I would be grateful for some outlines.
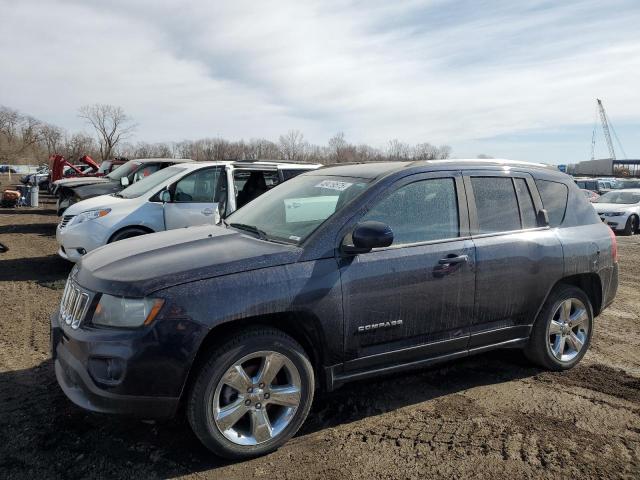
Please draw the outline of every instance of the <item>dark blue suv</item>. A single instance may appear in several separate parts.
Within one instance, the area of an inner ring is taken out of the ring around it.
[[[595,317],[613,301],[617,288],[618,270],[615,235],[601,220],[570,177],[545,165],[493,160],[450,160],[342,165],[306,173],[273,189],[228,217],[222,225],[175,230],[117,242],[88,253],[70,275],[59,311],[52,317],[52,347],[58,382],[71,401],[88,410],[153,417],[172,416],[182,404],[197,436],[215,453],[232,459],[261,455],[282,445],[304,423],[316,388],[331,390],[346,382],[421,367],[498,348],[523,348],[528,358],[542,367],[554,370],[570,369],[583,357],[590,343]]]

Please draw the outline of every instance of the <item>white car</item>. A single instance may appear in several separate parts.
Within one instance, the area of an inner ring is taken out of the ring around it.
[[[639,232],[640,224],[640,189],[623,189],[619,190],[614,190],[604,194],[592,203],[601,219],[615,231],[620,232],[626,235],[632,235]]]
[[[163,169],[112,195],[102,195],[78,202],[67,208],[56,230],[56,238],[59,246],[58,255],[73,262],[78,261],[88,252],[106,244],[127,238],[165,230],[208,224],[212,225],[273,187],[303,172],[319,168],[320,164],[300,164],[258,161],[254,162],[198,162],[177,164]]]

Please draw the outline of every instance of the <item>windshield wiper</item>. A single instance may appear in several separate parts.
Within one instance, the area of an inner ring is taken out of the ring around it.
[[[120,194],[122,193],[114,193],[113,196],[115,197],[122,198],[126,198],[122,195]]]
[[[267,233],[260,229],[255,226],[239,223],[229,223],[228,225],[235,228],[253,233],[257,235],[259,239],[264,240],[268,240],[268,236]]]

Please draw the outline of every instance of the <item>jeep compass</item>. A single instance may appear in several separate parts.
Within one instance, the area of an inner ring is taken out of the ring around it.
[[[226,218],[222,224],[174,230],[128,239],[96,249],[84,256],[69,276],[59,310],[52,317],[52,349],[58,383],[73,403],[91,411],[163,418],[184,411],[196,435],[214,453],[229,458],[245,458],[273,451],[293,436],[307,417],[316,389],[331,390],[348,381],[376,377],[502,348],[522,348],[529,359],[545,369],[562,370],[576,366],[588,349],[594,329],[594,320],[614,299],[618,282],[617,245],[611,229],[604,224],[570,177],[546,165],[497,160],[450,160],[342,165],[307,172],[272,189]]]

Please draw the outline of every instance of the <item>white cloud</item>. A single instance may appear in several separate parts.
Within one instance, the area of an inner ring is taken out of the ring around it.
[[[138,136],[150,141],[220,135],[232,138],[259,136],[274,137],[290,128],[302,129],[310,140],[323,143],[334,131],[343,130],[351,141],[382,145],[388,138],[460,145],[465,149],[483,145],[478,139],[527,130],[561,128],[568,125],[591,125],[596,95],[604,98],[617,124],[639,122],[637,86],[640,69],[640,8],[635,0],[546,3],[446,1],[408,2],[277,1],[192,2],[14,2],[0,0],[5,30],[0,45],[0,102],[72,128],[80,125],[75,109],[85,103],[101,102],[122,105],[140,124]],[[487,146],[500,147],[498,139]]]

